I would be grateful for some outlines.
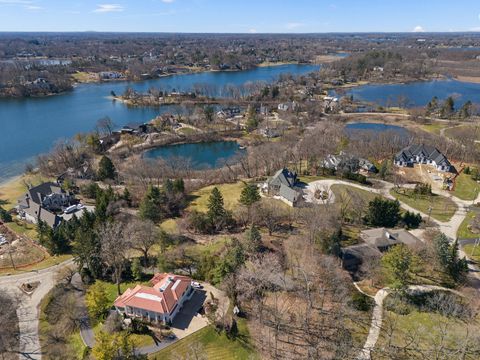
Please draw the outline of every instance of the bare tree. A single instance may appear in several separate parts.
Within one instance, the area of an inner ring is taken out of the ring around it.
[[[144,266],[148,266],[148,253],[152,246],[158,243],[160,235],[159,230],[152,221],[144,221],[136,219],[128,224],[125,230],[126,234],[125,235],[130,238],[131,245],[132,249],[136,250],[142,253],[144,261]]]
[[[119,296],[121,293],[120,286],[122,275],[128,260],[128,253],[131,248],[131,243],[125,230],[125,224],[118,222],[111,222],[103,225],[98,231],[99,238],[101,246],[101,259],[108,267],[112,272],[112,277],[117,286],[117,292]]]

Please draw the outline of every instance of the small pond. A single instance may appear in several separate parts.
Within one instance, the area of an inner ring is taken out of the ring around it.
[[[240,156],[245,154],[246,150],[240,148],[237,142],[233,141],[216,141],[214,142],[207,142],[169,145],[156,148],[149,150],[144,153],[144,158],[149,159],[156,159],[161,158],[165,160],[170,160],[178,158],[185,158],[190,160],[190,165],[192,169],[197,170],[222,167],[227,161],[231,162]]]
[[[401,136],[408,136],[409,132],[406,128],[399,126],[380,123],[372,123],[361,122],[357,123],[350,123],[345,126],[345,130],[349,136],[354,136],[354,134],[360,132],[364,133],[368,132],[375,133],[389,132],[393,132]]]

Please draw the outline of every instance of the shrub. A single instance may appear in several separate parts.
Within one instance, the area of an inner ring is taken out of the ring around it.
[[[369,298],[368,296],[364,294],[359,292],[354,292],[350,301],[350,306],[357,310],[362,311],[368,311],[373,307],[374,303],[373,299]]]

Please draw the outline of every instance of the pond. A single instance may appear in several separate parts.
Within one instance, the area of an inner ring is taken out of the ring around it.
[[[445,99],[451,95],[455,100],[457,108],[469,100],[480,105],[480,84],[474,83],[462,82],[454,80],[436,80],[434,81],[417,82],[402,84],[379,84],[365,85],[352,88],[346,91],[346,96],[353,96],[354,99],[375,103],[384,106],[405,106],[409,107],[424,106],[435,96],[441,100]]]
[[[163,146],[149,150],[144,153],[144,158],[149,159],[156,159],[161,158],[165,160],[173,160],[180,158],[189,159],[191,168],[197,170],[219,168],[225,165],[226,162],[233,162],[237,158],[245,154],[246,150],[240,148],[237,142],[233,141],[217,141],[213,142],[208,142],[181,144]]]
[[[386,124],[380,123],[372,123],[360,122],[358,123],[350,123],[345,126],[345,130],[348,135],[353,137],[357,133],[369,133],[376,134],[384,132],[392,132],[403,137],[404,136],[408,136],[409,134],[408,130],[403,127],[395,125]]]

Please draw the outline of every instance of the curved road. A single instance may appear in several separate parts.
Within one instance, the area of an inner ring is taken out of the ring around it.
[[[55,275],[59,269],[73,264],[73,259],[71,259],[43,270],[32,271],[21,274],[0,277],[0,291],[10,294],[19,299],[17,314],[19,320],[20,338],[20,350],[19,359],[41,359],[41,349],[38,335],[39,315],[39,305],[43,297],[53,288],[56,283]],[[20,286],[24,283],[31,283],[39,281],[39,285],[31,295],[27,295],[20,290]]]

